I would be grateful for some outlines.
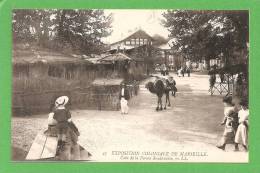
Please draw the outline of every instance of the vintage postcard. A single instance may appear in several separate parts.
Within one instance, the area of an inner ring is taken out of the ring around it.
[[[12,161],[60,161],[119,162],[189,162],[248,163],[250,150],[248,140],[249,130],[249,108],[248,104],[249,92],[248,68],[249,56],[249,10],[216,10],[114,9],[13,9],[12,14],[12,108],[11,127]]]

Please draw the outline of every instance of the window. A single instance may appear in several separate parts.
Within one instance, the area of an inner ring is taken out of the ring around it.
[[[130,45],[131,44],[130,41],[125,41],[125,43],[126,45]]]
[[[143,45],[144,43],[144,39],[140,39],[140,45]]]
[[[131,39],[131,44],[134,45],[135,45],[135,39]]]
[[[143,39],[144,44],[146,45],[148,41],[147,39]]]
[[[136,38],[136,44],[139,45],[139,38]]]

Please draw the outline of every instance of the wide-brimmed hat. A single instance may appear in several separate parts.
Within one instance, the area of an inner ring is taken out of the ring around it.
[[[55,102],[55,106],[64,106],[68,103],[69,99],[68,96],[61,96],[57,98]]]

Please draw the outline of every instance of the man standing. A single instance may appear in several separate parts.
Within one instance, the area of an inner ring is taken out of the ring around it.
[[[186,67],[182,68],[182,71],[181,71],[183,78],[184,76],[186,71]]]
[[[128,106],[128,101],[130,98],[129,92],[127,88],[126,89],[126,84],[124,83],[122,83],[119,97],[120,101],[121,110],[121,114],[128,114],[129,107]]]

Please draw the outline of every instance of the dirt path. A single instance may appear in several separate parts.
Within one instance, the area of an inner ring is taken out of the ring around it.
[[[162,111],[155,111],[157,101],[157,97],[149,92],[144,86],[147,80],[141,83],[139,94],[130,101],[130,110],[128,115],[121,115],[119,111],[105,111],[83,110],[76,110],[72,112],[73,118],[81,132],[80,143],[87,148],[93,156],[92,160],[101,161],[132,161],[127,158],[120,158],[123,156],[114,153],[125,151],[148,152],[156,151],[177,152],[183,151],[188,152],[203,152],[208,155],[205,157],[190,157],[186,160],[175,159],[172,161],[187,161],[192,162],[196,161],[217,162],[223,162],[227,161],[234,162],[245,162],[248,158],[248,154],[244,152],[232,152],[233,146],[227,146],[227,152],[217,149],[215,146],[223,131],[223,127],[219,126],[223,116],[222,96],[210,96],[208,93],[208,75],[198,75],[192,74],[191,77],[178,77],[174,75],[177,85],[178,91],[176,99],[171,96],[171,100],[172,106]],[[37,128],[45,128],[44,124],[46,121],[46,114],[44,118],[43,116],[29,119],[30,123],[34,119],[33,123],[38,124]],[[29,122],[21,118],[13,118],[13,129],[16,128],[20,121]],[[19,129],[13,132],[13,143],[18,145],[16,140],[20,140],[16,133],[22,133]],[[151,161],[144,158],[140,161]],[[29,144],[25,145],[28,149]]]

